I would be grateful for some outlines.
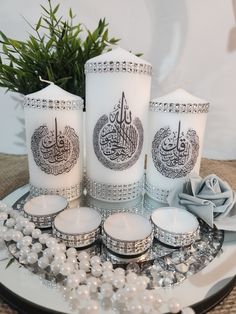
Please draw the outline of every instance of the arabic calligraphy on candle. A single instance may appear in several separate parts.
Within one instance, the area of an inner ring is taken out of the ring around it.
[[[79,138],[74,129],[69,126],[65,126],[64,131],[60,131],[58,128],[57,118],[55,118],[54,123],[54,129],[50,130],[46,125],[41,126],[35,130],[32,136],[31,141],[31,148],[35,162],[41,169],[43,171],[47,173],[56,175],[61,174],[65,172],[69,172],[72,168],[76,162],[79,157]]]
[[[110,116],[104,115],[98,120],[94,130],[94,151],[100,161],[107,167],[117,170],[122,170],[127,168],[135,162],[140,154],[142,148],[143,138],[143,130],[141,122],[138,118],[132,118],[132,113],[128,106],[124,91],[122,95],[117,104],[109,115]]]
[[[154,139],[152,143],[152,156],[153,162],[158,171],[163,175],[170,178],[178,178],[186,176],[194,167],[196,163],[199,152],[199,139],[197,134],[195,130],[189,128],[186,133],[181,130],[181,121],[179,121],[177,131],[171,131],[170,127],[161,128],[160,130],[156,132]]]

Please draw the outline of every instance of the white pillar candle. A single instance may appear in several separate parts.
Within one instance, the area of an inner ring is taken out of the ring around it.
[[[25,114],[26,134],[28,154],[31,195],[50,194],[59,194],[64,196],[70,200],[78,198],[82,190],[83,166],[83,100],[79,97],[65,91],[52,83],[40,91],[27,95],[24,104]]]
[[[162,242],[174,246],[183,246],[191,244],[198,236],[198,231],[199,225],[198,221],[194,215],[185,210],[180,208],[170,207],[163,207],[155,210],[152,214],[151,219],[155,227],[155,237]]]
[[[95,241],[98,237],[100,233],[101,215],[97,210],[87,207],[81,207],[77,208],[71,208],[57,215],[54,221],[53,230],[53,234],[57,237],[61,239],[67,246],[78,247],[83,247],[89,245]]]
[[[60,212],[64,210],[68,206],[68,202],[64,197],[57,195],[40,195],[42,196],[35,197],[26,202],[23,208],[24,214],[27,217],[34,222],[36,226],[42,228],[51,227],[52,222],[56,215]]]
[[[144,217],[140,215],[132,213],[115,213],[107,218],[104,223],[103,228],[103,241],[106,246],[114,252],[125,255],[134,255],[142,253],[148,249],[152,243],[152,226],[150,222]]]
[[[151,65],[145,61],[130,53],[120,48],[118,48],[112,51],[91,59],[85,64],[86,80],[86,132],[87,156],[86,163],[88,182],[88,193],[92,196],[98,199],[112,201],[120,201],[132,199],[140,195],[141,186],[144,170],[145,142],[144,140],[148,114],[148,104],[150,95],[151,73]]]
[[[150,102],[148,146],[148,153],[146,179],[146,189],[148,194],[155,199],[165,202],[170,190],[179,189],[190,175],[199,173],[200,164],[202,152],[205,127],[209,105],[206,101],[193,96],[181,89],[177,90],[165,96],[155,99]]]

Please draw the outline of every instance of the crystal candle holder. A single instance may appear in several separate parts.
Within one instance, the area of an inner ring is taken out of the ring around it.
[[[146,182],[145,186],[147,194],[151,197],[163,203],[168,203],[167,199],[170,191],[183,188],[183,185],[190,176],[199,174],[200,165],[207,114],[209,107],[209,103],[192,95],[181,89],[177,90],[169,94],[153,100],[150,103],[149,126],[147,159]]]
[[[151,220],[154,226],[154,234],[155,238],[161,242],[170,246],[177,247],[181,247],[189,245],[195,241],[199,236],[199,224],[197,218],[186,210],[180,208],[170,207],[163,207],[157,209],[153,212],[151,216]]]
[[[23,208],[23,212],[25,217],[29,219],[39,228],[48,228],[52,226],[52,223],[57,214],[58,214],[68,207],[68,202],[64,197],[57,195],[40,195],[42,196],[35,197],[26,202]]]
[[[142,194],[143,186],[145,147],[145,134],[147,125],[148,111],[148,105],[150,96],[151,76],[151,65],[147,62],[128,52],[121,48],[117,48],[109,52],[88,60],[85,66],[86,80],[86,146],[87,150],[86,165],[87,176],[86,187],[88,194],[98,200],[112,202],[119,202],[128,201],[137,198]]]
[[[97,210],[87,207],[81,207],[77,208],[72,208],[65,211],[56,216],[54,220],[53,227],[53,235],[57,238],[64,242],[66,246],[80,248],[88,246],[95,242],[98,238],[100,234],[101,215]]]
[[[153,239],[153,232],[151,223],[144,217],[140,215],[131,213],[115,213],[107,218],[104,223],[103,228],[102,235],[102,239],[105,246],[111,251],[120,255],[131,256],[142,254],[147,251],[150,247],[152,243]]]
[[[37,196],[43,194],[57,194],[66,197],[69,201],[78,198],[82,193],[83,188],[82,184],[83,178],[83,100],[79,97],[65,91],[61,88],[52,83],[40,91],[25,96],[24,103],[26,134],[26,139],[29,167],[29,174],[30,192],[31,196]]]

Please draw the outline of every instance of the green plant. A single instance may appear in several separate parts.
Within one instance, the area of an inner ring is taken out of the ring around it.
[[[24,94],[32,93],[45,87],[45,83],[39,80],[39,76],[53,82],[67,91],[85,98],[85,82],[84,65],[87,60],[111,49],[111,46],[116,44],[120,40],[115,38],[109,38],[108,33],[108,25],[104,19],[100,19],[97,28],[92,32],[85,27],[82,23],[75,24],[74,20],[75,16],[70,8],[67,20],[57,16],[59,7],[58,3],[54,8],[50,0],[48,0],[48,7],[41,6],[43,11],[38,21],[35,26],[29,24],[32,29],[34,34],[30,34],[26,41],[21,41],[9,38],[0,30],[0,42],[2,45],[2,51],[3,59],[0,55],[0,86],[8,89],[6,90],[18,92]],[[81,39],[83,34],[86,39]]]

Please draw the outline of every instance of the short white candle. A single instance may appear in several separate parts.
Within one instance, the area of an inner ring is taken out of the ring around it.
[[[117,213],[108,217],[104,223],[103,228],[107,235],[117,240],[124,241],[135,241],[142,240],[148,237],[152,232],[152,227],[150,222],[144,217],[140,215],[131,213]]]
[[[83,174],[83,101],[80,97],[67,92],[52,83],[40,91],[27,95],[24,102],[27,148],[28,152],[30,183],[32,195],[49,194],[59,194],[66,197],[70,200],[78,198],[81,193],[81,185]]]
[[[154,224],[155,225],[165,231],[173,233],[185,234],[186,233],[193,232],[197,230],[199,225],[198,221],[194,215],[185,210],[180,208],[170,207],[163,207],[155,210],[152,214],[151,218]]]
[[[143,60],[123,49],[118,48],[89,60],[86,64],[86,102],[87,106],[86,119],[86,136],[87,156],[86,160],[87,174],[88,178],[93,182],[114,186],[119,195],[118,189],[122,190],[123,186],[132,185],[138,182],[142,179],[144,173],[145,141],[145,131],[147,126],[148,110],[148,106],[150,94],[151,78],[150,74],[151,70],[151,65],[147,62]],[[88,193],[95,198],[111,201],[116,193],[107,193],[106,188],[103,186],[104,193],[88,189]],[[117,196],[117,201],[127,200],[139,196],[129,192],[123,200],[121,195]],[[99,189],[99,185],[93,185],[94,190]]]
[[[150,106],[149,121],[148,150],[147,169],[146,173],[147,185],[147,193],[152,197],[161,201],[166,202],[166,198],[170,190],[181,187],[188,177],[193,174],[198,174],[199,172],[207,114],[209,105],[207,101],[198,98],[188,93],[182,89],[177,89],[174,92],[151,101]]]
[[[72,208],[60,213],[61,214],[57,215],[54,221],[54,225],[56,229],[63,233],[68,234],[77,235],[89,233],[97,229],[101,223],[101,216],[98,211],[88,207],[80,207],[78,208]]]
[[[67,200],[63,197],[58,195],[40,195],[42,196],[35,197],[26,202],[24,206],[24,211],[28,214],[34,216],[52,215],[57,213],[61,211],[66,208],[68,204]]]

